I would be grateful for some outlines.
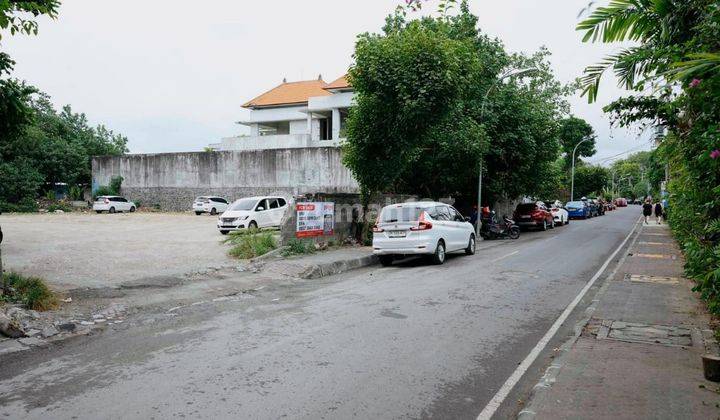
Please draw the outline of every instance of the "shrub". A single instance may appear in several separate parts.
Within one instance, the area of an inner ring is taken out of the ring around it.
[[[82,188],[76,185],[71,185],[68,190],[68,194],[71,200],[78,201],[79,201],[83,200],[83,193]]]
[[[72,208],[66,204],[64,203],[52,203],[54,204],[50,204],[47,208],[48,212],[53,212],[56,210],[61,210],[64,212],[71,212]]]
[[[20,274],[13,272],[2,274],[3,284],[3,299],[13,302],[18,302],[33,310],[44,311],[55,308],[58,304],[58,300],[55,294],[49,289],[44,280],[36,277],[26,277]]]
[[[314,245],[312,241],[305,241],[298,239],[294,238],[287,242],[287,248],[282,252],[283,256],[310,254],[314,253],[316,250]]]
[[[224,242],[233,245],[229,251],[229,255],[237,258],[248,259],[263,255],[277,248],[277,244],[272,233],[268,232],[254,231],[249,231],[245,232],[232,232]]]
[[[120,176],[116,176],[111,178],[110,185],[106,186],[99,186],[93,195],[93,198],[97,198],[99,196],[115,195],[119,195],[121,190],[121,185],[124,179],[124,178]]]
[[[0,201],[0,212],[35,212],[38,210],[38,206],[35,200],[28,198],[26,198],[17,203],[9,203]]]

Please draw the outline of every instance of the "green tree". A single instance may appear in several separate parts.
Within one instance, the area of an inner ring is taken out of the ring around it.
[[[575,199],[585,196],[595,198],[601,195],[609,180],[609,170],[600,166],[584,164],[576,167],[575,178],[575,192],[574,190]]]
[[[490,39],[477,30],[477,18],[468,12],[467,2],[462,1],[458,15],[407,21],[404,14],[397,13],[388,18],[383,34],[365,34],[359,37],[350,76],[356,95],[356,105],[349,113],[345,160],[366,193],[381,192],[409,193],[429,197],[451,195],[471,200],[476,197],[479,162],[484,159],[484,195],[488,202],[502,195],[534,194],[545,187],[536,182],[548,173],[559,152],[557,137],[558,120],[568,110],[564,97],[568,90],[553,77],[547,58],[549,54],[545,49],[531,56],[507,54],[499,41]],[[501,82],[497,76],[507,68],[535,68],[534,74],[525,81],[519,76]]]
[[[565,157],[565,169],[569,168],[572,164],[572,159],[573,151],[578,144],[584,142],[578,146],[575,154],[576,164],[583,157],[589,157],[595,155],[596,136],[591,125],[581,118],[571,116],[560,121],[558,135],[561,147]]]

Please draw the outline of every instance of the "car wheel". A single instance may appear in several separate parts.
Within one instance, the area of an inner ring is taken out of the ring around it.
[[[220,230],[220,232],[222,235],[226,235],[230,232],[227,230]]]
[[[248,225],[248,229],[255,230],[253,229],[258,229],[258,226],[256,222],[255,221],[251,221]]]
[[[200,215],[203,213],[201,212],[196,211],[195,214],[199,216]]]
[[[444,263],[446,255],[446,250],[445,245],[443,240],[439,240],[437,245],[436,248],[435,252],[432,256],[431,259],[432,263],[436,265],[440,265]]]
[[[475,235],[471,233],[469,241],[468,246],[465,250],[466,255],[475,255],[476,245]]]
[[[510,239],[518,239],[520,236],[520,229],[516,226],[511,227],[509,234]]]
[[[217,210],[214,208],[212,208],[210,212],[211,215],[215,215],[217,214]]]
[[[116,212],[115,208],[113,207],[112,206],[109,210],[109,214],[110,212],[111,214]]]
[[[569,224],[570,220],[568,217],[564,222],[564,226],[565,225]]]
[[[547,221],[545,220],[544,219],[542,225],[541,229],[542,231],[546,231],[548,228]]]
[[[130,211],[131,213],[136,211],[136,209],[133,205],[130,209]]]
[[[97,210],[96,213],[99,214],[103,212],[101,210]]]
[[[382,266],[386,267],[391,266],[394,259],[392,255],[382,255],[378,256],[378,258]]]
[[[555,227],[555,222],[553,218],[549,226],[550,229],[554,229]]]

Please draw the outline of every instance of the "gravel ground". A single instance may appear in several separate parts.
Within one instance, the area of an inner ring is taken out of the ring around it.
[[[0,214],[0,222],[4,235],[2,250],[4,269],[43,277],[56,289],[64,290],[81,287],[112,287],[126,281],[162,276],[180,275],[215,267],[234,265],[234,261],[226,255],[227,247],[221,243],[221,237],[215,226],[215,217],[176,213],[141,213],[123,214],[68,213],[62,214]]]

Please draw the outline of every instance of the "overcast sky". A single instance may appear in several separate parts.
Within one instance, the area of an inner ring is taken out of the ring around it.
[[[327,82],[343,74],[351,63],[356,35],[367,31],[377,32],[400,0],[272,0],[256,1],[218,0],[210,2],[183,0],[63,0],[58,20],[41,19],[39,36],[4,37],[3,47],[17,62],[13,76],[26,80],[49,94],[56,105],[71,104],[74,110],[86,113],[92,123],[101,123],[128,136],[130,153],[144,153],[199,150],[220,138],[248,132],[244,127],[236,124],[246,111],[240,107],[243,102],[275,86],[285,77],[290,81],[316,78],[320,73]],[[569,82],[581,75],[583,68],[619,48],[581,43],[579,34],[574,30],[578,14],[590,0],[555,0],[551,2],[532,0],[470,0],[471,10],[480,17],[480,29],[502,40],[509,51],[531,53],[544,44],[553,54],[551,59],[559,80]],[[638,133],[610,127],[600,108],[622,93],[608,77],[602,87],[598,103],[589,105],[579,96],[571,98],[572,112],[590,122],[598,134],[598,154],[591,160],[598,161],[631,149],[647,149],[646,141],[638,138]]]

